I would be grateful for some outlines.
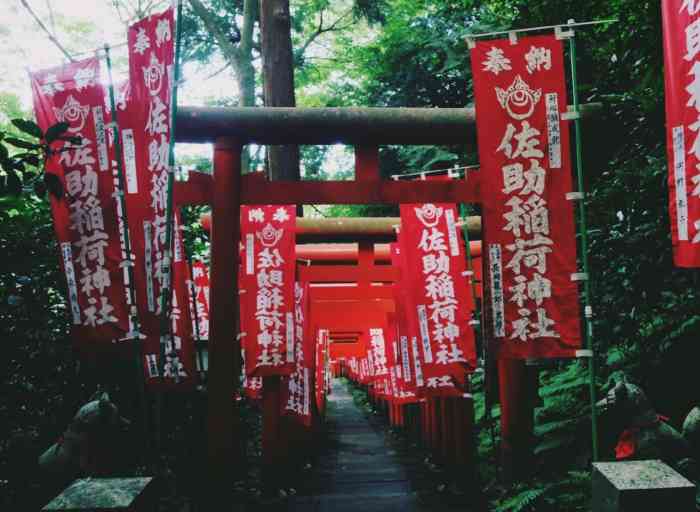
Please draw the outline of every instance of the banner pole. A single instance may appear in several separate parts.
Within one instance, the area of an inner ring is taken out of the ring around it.
[[[585,325],[585,332],[586,348],[591,351],[588,367],[589,372],[589,388],[591,411],[592,443],[593,462],[599,459],[595,377],[595,354],[593,350],[593,331],[590,278],[588,256],[588,236],[586,216],[585,194],[578,203],[578,222],[581,245],[581,258],[584,272],[587,277],[584,281]],[[584,194],[581,124],[579,116],[574,118],[575,134],[576,158],[577,187],[579,192]],[[572,99],[575,114],[579,112],[579,105],[575,37],[573,33],[569,40],[569,52],[571,67]],[[573,20],[569,20],[569,25],[575,24]]]
[[[124,173],[123,156],[115,97],[111,58],[109,45],[105,44],[104,48],[106,65],[108,73],[108,86],[111,114],[111,122],[114,144],[114,149],[118,182],[117,199],[122,212],[121,230],[124,242],[125,262],[128,279],[129,319],[130,332],[127,334],[127,338],[131,337],[136,365],[138,387],[142,408],[144,433],[148,431],[148,419],[146,394],[142,356],[140,325],[136,300],[134,269],[134,256],[132,251],[129,230],[128,214],[126,206],[125,193],[127,187]],[[146,436],[144,434],[143,438],[145,443]]]
[[[180,77],[180,52],[182,33],[181,15],[182,11],[182,0],[177,0],[177,5],[175,18],[176,32],[173,79],[171,86],[170,111],[170,134],[168,158],[168,171],[166,212],[165,255],[162,263],[164,276],[160,299],[161,311],[160,332],[161,336],[160,345],[160,362],[159,367],[162,376],[164,372],[166,345],[166,339],[172,344],[172,331],[170,327],[170,311],[172,299],[172,280],[174,215],[173,196],[173,190],[175,163],[175,136],[177,105],[177,96]],[[176,371],[175,379],[177,383],[178,377]]]

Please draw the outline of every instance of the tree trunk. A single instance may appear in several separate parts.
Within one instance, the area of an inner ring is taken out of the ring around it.
[[[291,21],[289,5],[289,0],[260,0],[260,19],[262,46],[264,97],[265,106],[278,107],[295,107],[294,80],[294,67],[291,37]],[[273,180],[289,180],[296,181],[300,179],[299,158],[299,150],[297,146],[269,146],[267,154],[269,178]]]
[[[252,54],[254,25],[257,19],[257,0],[244,0],[241,39],[237,45],[230,41],[229,34],[221,30],[216,21],[216,13],[207,7],[199,0],[190,0],[190,4],[193,11],[202,21],[216,41],[224,57],[233,69],[239,91],[239,106],[246,107],[255,107],[255,71]],[[248,148],[244,148],[242,155],[242,172],[246,173],[249,167],[250,157]]]

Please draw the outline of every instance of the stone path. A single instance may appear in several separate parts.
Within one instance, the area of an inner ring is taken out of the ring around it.
[[[340,382],[335,380],[329,402],[326,422],[327,432],[327,451],[321,458],[316,472],[317,492],[310,496],[297,496],[290,505],[291,510],[308,512],[364,512],[397,511],[407,512],[428,510],[435,511],[435,506],[424,506],[419,503],[418,496],[412,487],[408,472],[410,468],[394,448],[387,444],[384,432],[377,426],[373,426],[355,405],[349,392]]]

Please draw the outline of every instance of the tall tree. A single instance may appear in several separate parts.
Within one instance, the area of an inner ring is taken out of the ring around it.
[[[263,86],[265,106],[276,107],[292,107],[296,106],[294,80],[294,63],[291,34],[291,21],[289,0],[260,0],[260,17],[263,65]],[[299,146],[269,146],[267,156],[269,177],[274,180],[299,180],[300,176],[299,163]]]

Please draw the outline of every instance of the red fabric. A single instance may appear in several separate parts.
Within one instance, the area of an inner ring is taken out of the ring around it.
[[[246,290],[245,299],[251,308],[250,318],[246,322],[246,371],[249,376],[262,377],[291,374],[295,369],[294,358],[295,331],[294,310],[295,241],[296,210],[293,205],[260,205],[241,207],[241,238],[244,248],[244,258],[242,262],[242,287]]]
[[[64,193],[63,198],[50,197],[55,232],[61,251],[61,265],[68,281],[68,308],[72,322],[73,339],[79,347],[90,350],[107,347],[131,334],[126,285],[127,277],[121,263],[127,259],[120,242],[120,218],[115,199],[115,170],[109,161],[106,135],[104,93],[100,80],[99,62],[95,57],[63,66],[36,72],[31,75],[34,106],[38,125],[44,131],[58,122],[69,122],[68,136],[80,136],[82,140],[79,146],[60,141],[51,145],[63,152],[53,155],[46,164],[47,172],[59,177]]]
[[[551,35],[520,38],[515,46],[506,40],[479,41],[471,53],[478,130],[485,247],[483,253],[488,263],[489,275],[485,277],[489,286],[488,305],[494,354],[499,358],[573,357],[581,342],[577,283],[570,278],[576,271],[576,245],[572,202],[565,197],[572,189],[568,121],[560,121],[559,114],[567,111],[567,101],[562,42]]]
[[[315,342],[315,353],[314,384],[316,405],[320,415],[323,415],[325,411],[325,400],[327,389],[328,355],[329,331],[325,329],[316,329]]]
[[[170,136],[170,112],[174,50],[175,21],[172,8],[162,13],[140,20],[128,28],[129,84],[118,107],[127,191],[125,195],[132,245],[135,258],[135,277],[141,329],[145,336],[144,344],[145,370],[148,385],[156,386],[194,383],[195,367],[187,283],[189,276],[179,225],[179,216],[176,211],[172,251],[172,269],[170,280],[172,290],[171,337],[166,337],[161,341],[161,290],[167,282],[167,273],[166,220],[168,170],[168,155]],[[161,365],[159,361],[161,342],[165,345],[166,361]],[[162,365],[164,370],[163,377],[158,370]]]
[[[700,18],[700,4],[696,1],[666,0],[662,2],[665,69],[665,79],[669,198],[670,221],[675,265],[681,267],[696,267],[700,266],[700,152],[700,123],[700,48],[697,37],[698,33],[697,25]]]
[[[466,269],[464,246],[459,235],[456,224],[459,219],[454,205],[446,204],[400,205],[401,216],[400,249],[405,255],[407,269],[420,269],[406,272],[405,289],[411,305],[408,315],[412,320],[421,350],[424,382],[423,394],[430,396],[459,396],[468,372],[476,366],[476,356],[473,330],[469,323],[474,304],[463,275]]]
[[[636,451],[636,441],[639,428],[625,429],[621,434],[615,449],[616,460],[621,460],[626,459],[634,455]]]
[[[649,428],[657,425],[661,422],[667,422],[670,418],[657,414],[656,421],[648,425],[632,427],[624,430],[619,437],[615,450],[616,459],[619,460],[627,459],[631,457],[636,453],[637,445],[637,437],[641,429],[645,427]]]
[[[296,282],[295,287],[295,371],[287,377],[283,377],[282,396],[281,404],[283,414],[292,416],[305,426],[311,426],[312,422],[311,404],[312,382],[314,369],[313,364],[314,346],[313,341],[308,331],[309,305],[309,284]]]
[[[250,377],[246,365],[249,364],[246,356],[251,342],[248,333],[253,323],[252,311],[254,311],[255,305],[250,301],[251,294],[244,288],[243,281],[243,270],[239,264],[239,278],[238,289],[242,292],[239,296],[239,331],[238,336],[240,340],[241,354],[242,361],[241,370],[241,386],[246,397],[252,400],[261,400],[263,384],[262,377]],[[242,249],[238,255],[244,255]]]
[[[419,351],[414,351],[413,347],[414,341],[417,347],[417,334],[412,333],[407,317],[407,310],[409,306],[407,302],[407,295],[404,289],[405,283],[406,268],[399,243],[391,243],[390,248],[392,266],[399,270],[399,279],[393,284],[396,312],[396,326],[399,352],[398,363],[400,367],[400,385],[407,402],[417,401],[419,389],[424,384]]]
[[[193,326],[193,332],[198,332],[200,339],[208,340],[209,336],[209,307],[210,287],[209,272],[208,268],[204,262],[196,260],[192,265],[192,286],[190,289],[195,293],[191,300],[193,306],[197,310],[192,314]],[[197,329],[195,331],[195,322]]]

